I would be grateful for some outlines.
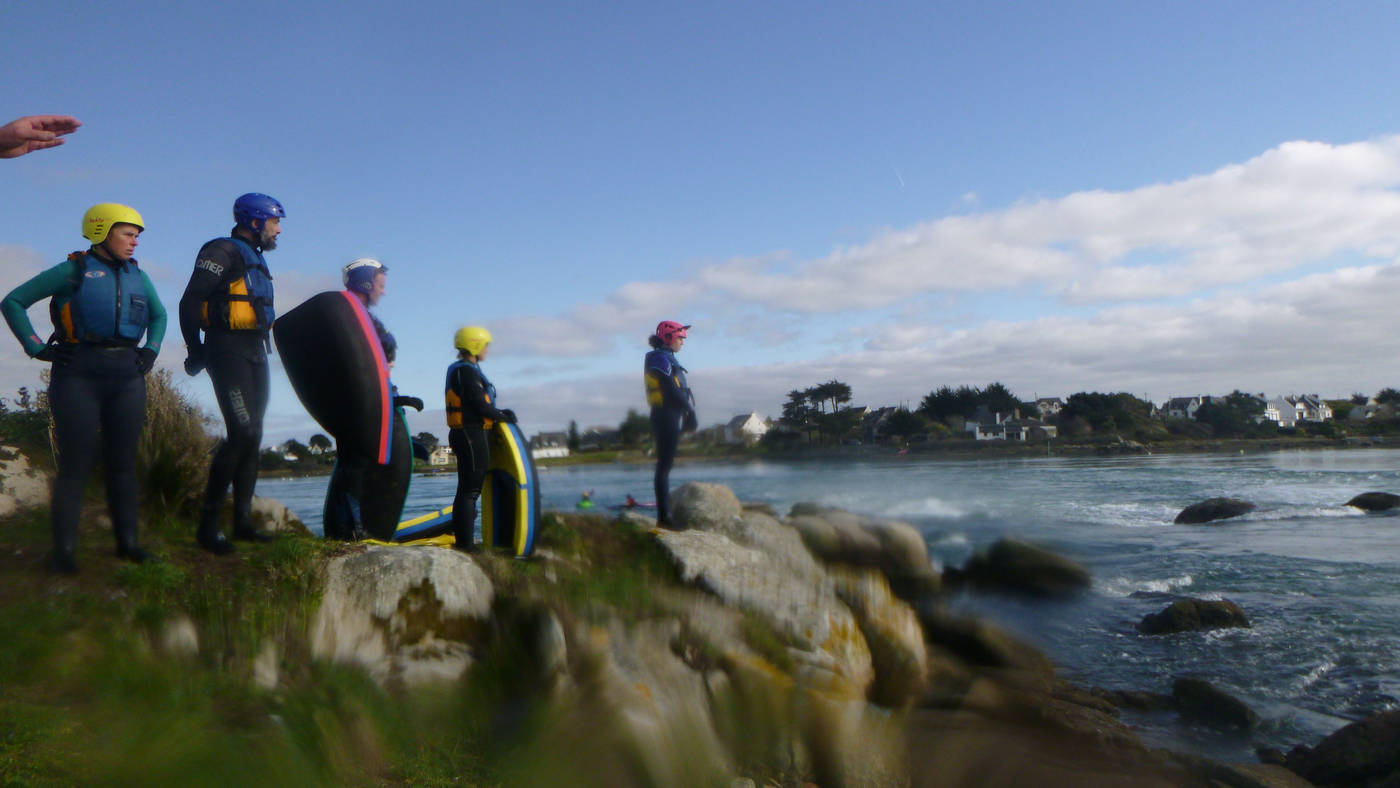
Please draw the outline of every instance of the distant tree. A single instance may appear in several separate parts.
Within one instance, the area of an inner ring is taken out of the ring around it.
[[[1343,421],[1347,420],[1352,409],[1358,404],[1350,399],[1344,400],[1325,400],[1326,404],[1333,410],[1333,419],[1339,421]]]
[[[1369,397],[1363,393],[1355,392],[1350,397],[1350,402],[1355,405],[1364,405],[1368,403]]]
[[[1381,390],[1376,394],[1375,399],[1378,404],[1392,404],[1390,405],[1400,404],[1400,392],[1393,388],[1388,387]],[[24,393],[24,388],[19,390]]]
[[[439,438],[435,435],[429,432],[423,431],[414,436],[414,440],[424,446],[429,453],[436,451],[441,444]]]
[[[862,414],[849,407],[831,413],[821,414],[817,417],[819,432],[824,435],[830,435],[835,442],[840,443],[856,430],[862,420]]]
[[[567,437],[567,446],[570,452],[575,453],[579,450],[580,442],[580,435],[578,426],[576,421],[572,420],[569,423]]]
[[[651,429],[651,423],[649,417],[641,414],[635,409],[629,409],[626,418],[619,426],[619,442],[624,446],[629,447],[639,445],[649,436]]]
[[[852,399],[852,388],[847,384],[837,380],[832,380],[822,385],[828,398],[831,400],[833,413],[838,411],[840,405],[849,403]]]
[[[309,437],[308,444],[309,447],[323,452],[328,451],[332,448],[332,442],[325,434],[317,433]]]
[[[955,390],[945,384],[923,398],[918,410],[933,421],[947,421],[950,417],[971,418],[976,412],[977,407],[981,402],[981,392],[974,387],[964,385]]]
[[[1089,392],[1078,392],[1069,397],[1057,418],[1058,423],[1070,434],[1082,434],[1085,424],[1092,432],[1101,433],[1132,431],[1138,427],[1148,425],[1152,404],[1125,392],[1111,393]]]
[[[883,427],[886,434],[899,439],[901,443],[906,442],[914,435],[921,434],[928,431],[930,423],[926,416],[916,411],[911,411],[904,408],[900,408],[886,418]]]
[[[815,413],[806,390],[793,390],[788,393],[788,401],[784,403],[782,412],[779,421],[783,424],[806,435],[810,443],[810,434],[813,425],[812,420]]]
[[[1011,414],[1020,408],[1021,403],[1007,387],[998,382],[993,382],[981,390],[978,399],[980,405],[984,406],[993,414],[1000,413]]]
[[[1197,422],[1210,426],[1214,435],[1221,437],[1238,437],[1258,434],[1270,427],[1266,425],[1260,425],[1258,417],[1263,415],[1265,407],[1264,401],[1258,397],[1235,390],[1222,400],[1217,399],[1203,405],[1196,411],[1195,418]]]

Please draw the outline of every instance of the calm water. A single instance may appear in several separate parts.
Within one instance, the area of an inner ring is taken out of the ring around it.
[[[1366,515],[1341,505],[1356,493],[1374,490],[1400,492],[1400,450],[1345,450],[1226,455],[968,460],[893,459],[886,461],[682,465],[672,473],[673,485],[693,480],[728,484],[743,500],[768,502],[781,512],[801,500],[907,520],[922,528],[936,564],[960,565],[977,549],[1006,534],[1028,539],[1083,562],[1095,576],[1093,591],[1070,601],[1049,602],[980,595],[961,597],[954,604],[998,621],[1049,653],[1071,681],[1108,687],[1168,692],[1174,676],[1199,675],[1250,704],[1265,721],[1252,735],[1232,737],[1186,727],[1168,714],[1126,718],[1151,742],[1234,760],[1254,760],[1253,747],[1310,744],[1353,718],[1400,707],[1400,516]],[[540,478],[545,508],[573,508],[582,490],[591,489],[598,504],[620,503],[627,494],[650,501],[650,468],[630,466],[545,469]],[[1231,599],[1243,607],[1254,628],[1151,638],[1137,635],[1133,627],[1142,616],[1163,609],[1174,595]],[[1182,507],[1221,494],[1257,502],[1257,511],[1223,526],[1178,526],[1170,522]],[[259,494],[281,499],[317,528],[325,478],[259,482]],[[415,477],[408,516],[450,504],[456,477]]]

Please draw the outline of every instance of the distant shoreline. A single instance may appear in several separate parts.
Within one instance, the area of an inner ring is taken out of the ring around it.
[[[816,460],[827,461],[908,458],[1012,458],[1250,453],[1293,449],[1304,450],[1377,448],[1400,448],[1400,436],[1368,436],[1363,438],[1332,438],[1310,437],[1173,440],[1145,443],[1104,439],[1081,442],[1048,441],[1030,444],[1001,441],[942,443],[912,447],[904,453],[889,445],[809,448],[789,451],[744,450],[688,452],[683,448],[676,461],[682,463],[713,462],[798,461]],[[649,466],[655,460],[643,450],[580,453],[564,458],[546,458],[535,461],[540,469],[593,465]],[[284,479],[329,476],[332,468],[312,471],[282,469],[260,472],[259,479]],[[425,470],[415,469],[414,474],[455,475],[455,465],[447,465]]]

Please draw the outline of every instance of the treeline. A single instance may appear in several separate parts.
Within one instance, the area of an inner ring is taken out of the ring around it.
[[[1237,390],[1223,397],[1208,397],[1191,418],[1169,418],[1150,401],[1126,392],[1076,392],[1065,399],[1058,412],[1042,414],[1034,402],[1021,400],[1005,385],[996,381],[983,387],[944,385],[928,393],[915,408],[887,408],[875,413],[850,407],[851,386],[834,380],[808,388],[789,392],[778,429],[764,439],[771,446],[804,437],[808,443],[820,445],[874,441],[903,444],[969,437],[964,426],[971,420],[994,420],[998,413],[1004,421],[1027,426],[1033,439],[1054,435],[1072,439],[1119,438],[1149,441],[1202,438],[1262,438],[1283,436],[1313,436],[1334,437],[1346,434],[1400,434],[1400,390],[1386,387],[1373,396],[1356,393],[1348,400],[1327,400],[1335,416],[1329,421],[1301,421],[1289,428],[1265,417],[1265,398]],[[1350,410],[1365,406],[1365,419],[1346,420]]]

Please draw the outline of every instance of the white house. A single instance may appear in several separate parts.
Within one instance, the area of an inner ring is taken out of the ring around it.
[[[984,407],[979,407],[973,418],[965,422],[964,429],[977,440],[1003,440],[1024,441],[1034,438],[1052,438],[1057,436],[1057,428],[1038,419],[1020,418],[1018,409],[1015,414],[991,413]]]
[[[564,432],[540,432],[530,439],[531,458],[535,459],[568,457],[570,453],[568,446],[568,434]]]
[[[729,444],[738,444],[751,445],[761,439],[768,430],[770,426],[755,413],[751,412],[747,414],[736,415],[724,426],[724,441]]]
[[[1061,398],[1057,397],[1050,397],[1048,398],[1038,398],[1034,404],[1039,411],[1042,418],[1046,418],[1054,416],[1060,413],[1065,404]]]
[[[452,452],[449,446],[441,444],[430,452],[428,461],[430,465],[439,466],[443,466],[449,464],[449,460],[452,456]]]
[[[1297,418],[1296,408],[1283,397],[1274,397],[1266,401],[1262,419],[1274,421],[1281,427],[1292,427],[1296,424]]]
[[[1318,422],[1330,420],[1334,417],[1330,406],[1316,394],[1290,396],[1283,399],[1293,405],[1299,421],[1311,421]]]
[[[1198,396],[1191,397],[1174,397],[1169,399],[1161,409],[1168,418],[1179,418],[1194,419],[1196,412],[1203,403],[1203,398]]]

